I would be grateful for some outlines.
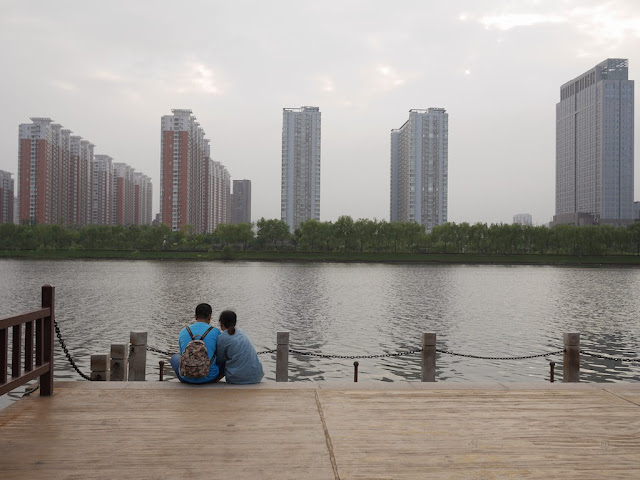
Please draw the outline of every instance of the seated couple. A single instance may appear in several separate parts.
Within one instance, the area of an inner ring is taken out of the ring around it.
[[[203,383],[217,382],[226,376],[226,382],[232,384],[246,384],[259,383],[263,376],[263,369],[254,347],[245,332],[236,326],[236,314],[232,311],[227,310],[222,312],[219,318],[220,330],[211,324],[212,307],[205,303],[197,305],[195,313],[195,322],[182,330],[179,335],[180,354],[174,354],[171,358],[170,362],[177,376],[181,382],[198,384]]]

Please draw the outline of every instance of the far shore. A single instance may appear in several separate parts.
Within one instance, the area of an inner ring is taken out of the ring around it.
[[[509,255],[452,253],[454,254],[409,253],[314,252],[274,251],[168,251],[122,250],[61,250],[39,249],[37,250],[0,250],[0,258],[25,259],[46,259],[50,260],[61,259],[152,260],[226,261],[318,262],[355,263],[450,264],[555,265],[592,266],[605,265],[628,266],[640,266],[640,255],[616,255],[584,256],[538,254],[519,254]]]

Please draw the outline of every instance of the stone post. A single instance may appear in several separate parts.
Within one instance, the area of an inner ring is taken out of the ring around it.
[[[563,358],[563,382],[579,382],[580,372],[580,333],[564,333],[563,336],[564,349]]]
[[[127,381],[128,365],[128,344],[112,344],[110,350],[111,354],[110,369],[110,381]]]
[[[288,370],[289,348],[289,331],[284,331],[282,332],[277,332],[277,340],[276,363],[276,382],[288,382]]]
[[[436,366],[436,333],[422,333],[422,345],[421,368],[421,382],[435,382],[436,380],[435,374]]]
[[[91,373],[90,378],[94,381],[109,381],[110,377],[109,356],[108,354],[96,354],[90,356],[91,369]]]
[[[147,332],[135,332],[130,332],[131,353],[129,361],[128,381],[145,381],[146,374]]]

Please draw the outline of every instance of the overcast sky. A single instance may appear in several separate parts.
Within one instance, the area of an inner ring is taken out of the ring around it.
[[[412,108],[445,107],[449,115],[449,221],[511,222],[515,213],[531,213],[536,224],[549,222],[555,211],[555,109],[561,85],[609,57],[630,58],[630,79],[640,78],[640,2],[571,0],[533,1],[272,1],[111,1],[103,2],[71,1],[4,1],[0,6],[1,74],[0,168],[17,174],[18,125],[35,116],[47,116],[97,145],[94,153],[107,154],[152,177],[154,192],[154,214],[159,211],[160,147],[160,117],[175,108],[191,108],[211,141],[213,158],[227,167],[233,179],[252,180],[252,219],[280,217],[282,107],[319,106],[322,113],[321,220],[334,220],[345,213],[356,218],[389,219],[389,130],[402,126]],[[640,199],[640,167],[635,170],[636,199]]]

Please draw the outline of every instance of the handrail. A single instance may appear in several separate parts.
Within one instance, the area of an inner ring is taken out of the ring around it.
[[[55,287],[46,284],[42,288],[42,308],[13,316],[0,319],[0,396],[40,376],[40,396],[50,396],[53,392],[53,384],[54,362],[53,354],[54,340],[54,323]],[[11,378],[8,377],[8,364],[9,328],[12,328],[12,335]],[[23,344],[24,346],[24,370],[22,364]],[[34,335],[35,337],[35,353],[34,350]]]

